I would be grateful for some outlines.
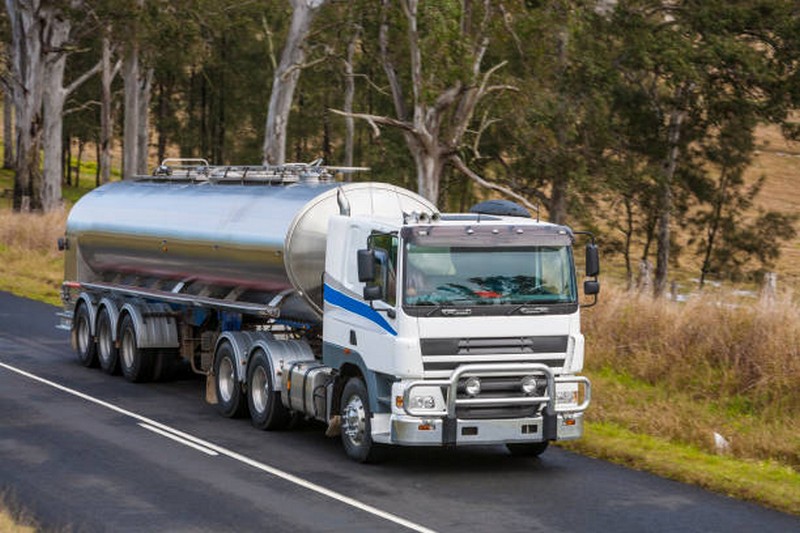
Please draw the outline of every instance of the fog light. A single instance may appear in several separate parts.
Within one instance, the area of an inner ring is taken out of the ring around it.
[[[538,381],[536,377],[530,375],[522,378],[521,383],[521,388],[523,392],[527,395],[532,395],[536,392],[538,385]]]
[[[465,385],[465,389],[466,393],[470,396],[477,396],[481,391],[481,383],[478,377],[471,377],[466,380]]]

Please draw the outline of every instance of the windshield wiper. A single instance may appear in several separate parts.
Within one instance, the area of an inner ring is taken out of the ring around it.
[[[544,314],[549,312],[550,308],[546,306],[542,306],[527,304],[523,304],[515,307],[510,310],[507,315],[517,314],[530,315]]]

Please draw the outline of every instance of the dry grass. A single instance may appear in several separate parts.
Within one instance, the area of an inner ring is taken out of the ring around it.
[[[35,533],[37,530],[35,523],[27,513],[23,512],[16,503],[15,499],[12,494],[6,491],[0,491],[0,532],[7,533]]]
[[[8,248],[18,248],[33,252],[49,254],[54,256],[58,254],[56,243],[57,238],[63,235],[67,213],[61,209],[48,214],[24,213],[14,213],[9,210],[2,210],[0,214],[0,244]]]
[[[731,441],[731,453],[742,458],[778,460],[800,471],[800,308],[788,298],[770,303],[764,302],[742,306],[720,295],[698,297],[685,304],[655,300],[610,287],[605,293],[598,308],[584,314],[588,348],[587,363],[595,385],[595,399],[589,419],[620,424],[633,430],[694,445],[713,452],[713,431],[719,432]]]
[[[58,237],[63,235],[66,216],[64,210],[44,215],[40,214],[13,213],[9,210],[0,210],[0,289],[55,304],[59,303],[59,288],[62,282],[63,266],[63,256],[57,249],[56,242]]]

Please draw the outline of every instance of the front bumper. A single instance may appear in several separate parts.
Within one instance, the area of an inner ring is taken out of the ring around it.
[[[394,412],[390,419],[390,443],[411,446],[471,445],[537,442],[553,440],[579,439],[583,433],[583,413],[589,405],[591,397],[591,385],[588,379],[582,376],[555,376],[548,366],[535,363],[517,364],[500,363],[488,364],[463,365],[457,368],[448,380],[417,380],[404,385],[402,410]],[[472,398],[458,397],[458,387],[461,380],[473,376],[481,378],[504,377],[519,377],[532,374],[544,376],[547,382],[546,392],[541,396],[532,396],[508,398]],[[541,405],[537,415],[523,418],[483,419],[464,419],[457,416],[457,406],[479,406],[500,407],[521,405]],[[426,388],[441,387],[445,399],[444,406],[435,410],[414,408],[410,407],[411,392],[416,388]],[[584,391],[584,399],[581,403],[556,404],[556,384],[569,384],[578,387],[582,384]]]
[[[530,443],[548,440],[567,440],[580,438],[583,434],[583,413],[570,414],[546,415],[529,418],[490,420],[430,419],[399,415],[391,415],[391,443],[405,446],[480,445],[515,443]]]

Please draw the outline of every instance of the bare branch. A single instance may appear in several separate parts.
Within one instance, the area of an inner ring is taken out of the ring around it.
[[[111,72],[111,82],[118,75],[121,69],[122,65],[122,60],[118,59],[113,68]]]
[[[341,116],[359,119],[367,121],[372,127],[376,137],[381,135],[378,125],[382,125],[396,128],[418,135],[419,133],[411,123],[384,116],[358,113],[348,113],[344,111],[335,109],[329,109],[330,112]]]
[[[274,45],[273,38],[273,34],[271,28],[270,28],[265,16],[262,16],[262,25],[264,29],[267,40],[268,48],[268,53],[273,71],[277,70],[277,62]]]
[[[508,62],[506,59],[491,68],[484,73],[481,85],[478,91],[478,98],[482,97],[486,93],[487,89],[488,82],[491,76],[501,68],[505,66]]]
[[[512,37],[515,43],[516,48],[518,53],[520,57],[524,57],[525,55],[520,38],[516,33],[511,25],[512,16],[506,9],[502,2],[498,5],[501,12],[503,23],[506,30]]]
[[[63,111],[63,116],[65,116],[88,109],[92,107],[101,105],[100,101],[92,100],[84,103],[79,106],[67,109]]]
[[[450,156],[450,160],[459,171],[483,187],[500,192],[521,202],[524,206],[538,214],[540,209],[524,197],[510,189],[490,182],[486,180],[470,169],[467,166],[459,156],[454,154]]]
[[[102,61],[98,61],[93,67],[80,76],[75,80],[68,86],[64,88],[64,95],[68,96],[94,75],[99,72],[102,68]]]
[[[302,70],[310,68],[327,60],[330,56],[329,50],[326,50],[326,55],[323,56],[311,61],[300,64],[294,64],[287,69],[281,76],[281,80],[287,80],[292,73],[298,70]]]

